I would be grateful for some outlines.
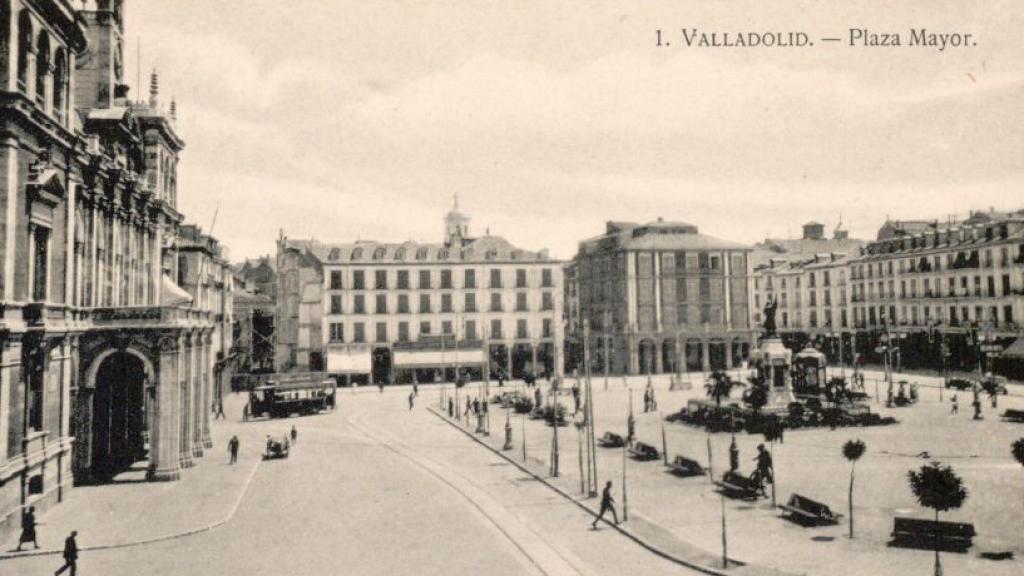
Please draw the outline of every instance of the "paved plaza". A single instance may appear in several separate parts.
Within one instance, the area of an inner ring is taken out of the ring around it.
[[[944,390],[940,404],[937,377],[896,376],[920,383],[921,402],[909,408],[888,408],[871,398],[871,410],[898,418],[895,426],[788,430],[783,443],[773,445],[778,503],[784,503],[795,492],[823,502],[844,516],[838,526],[805,528],[783,519],[767,498],[755,502],[725,499],[729,557],[746,563],[796,574],[882,574],[931,573],[932,552],[887,547],[895,515],[929,519],[933,513],[917,505],[907,483],[907,472],[935,460],[951,465],[963,478],[970,495],[962,509],[943,514],[942,520],[973,522],[979,534],[969,554],[942,554],[949,574],[1020,574],[1024,540],[1020,528],[1024,512],[1024,469],[1010,457],[1010,442],[1024,435],[1024,426],[1003,421],[997,416],[1006,408],[1024,408],[1023,390],[1011,385],[1010,395],[999,397],[999,408],[994,411],[985,395],[982,421],[971,420],[970,393],[958,392],[960,415],[949,415],[951,391]],[[715,558],[721,555],[721,501],[707,476],[683,478],[671,474],[661,461],[645,462],[626,459],[630,522],[638,519],[661,528]],[[628,390],[632,389],[638,440],[662,448],[661,417],[685,407],[687,399],[704,397],[703,375],[690,375],[690,390],[670,391],[667,375],[653,378],[660,412],[643,413],[642,395],[647,379],[611,377],[606,391],[603,375],[592,378],[597,436],[609,431],[627,435]],[[666,422],[664,429],[670,459],[680,453],[707,466],[710,440],[713,472],[717,479],[728,466],[729,433],[710,434],[685,424]],[[579,439],[575,427],[560,428],[561,477],[554,482],[569,492],[580,495]],[[552,431],[540,421],[526,420],[528,462],[541,474],[548,474]],[[855,494],[855,540],[848,539],[847,496],[850,466],[840,453],[843,442],[857,437],[867,443],[867,453],[857,464]],[[597,448],[600,483],[607,478],[621,486],[623,467],[622,450]],[[742,474],[752,473],[757,444],[764,442],[762,435],[736,434]],[[491,445],[499,450],[503,441],[504,411],[493,412]],[[522,461],[521,433],[523,418],[512,413],[515,448],[505,454]],[[1013,551],[1018,560],[996,561],[981,558],[980,554]],[[867,391],[874,395],[874,379],[883,374],[867,372]],[[571,409],[571,396],[565,393],[560,400]]]

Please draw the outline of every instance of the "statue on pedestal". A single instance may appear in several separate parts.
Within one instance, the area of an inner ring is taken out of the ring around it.
[[[775,317],[778,304],[776,299],[772,298],[768,298],[763,310],[764,316],[763,326],[765,333],[765,338],[770,338],[776,336],[777,329],[776,324]]]

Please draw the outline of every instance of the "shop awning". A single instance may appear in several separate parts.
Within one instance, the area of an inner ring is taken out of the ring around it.
[[[372,366],[371,351],[369,347],[364,345],[346,345],[348,346],[330,347],[327,350],[327,371],[331,373],[339,373],[370,374]]]
[[[1000,355],[1001,358],[1024,359],[1024,337],[1018,337],[1016,341],[1004,350]]]
[[[420,368],[482,365],[485,360],[483,349],[413,350],[400,350],[393,351],[393,363],[396,368]]]

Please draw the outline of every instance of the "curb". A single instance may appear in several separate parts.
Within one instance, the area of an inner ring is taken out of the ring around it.
[[[252,480],[262,461],[261,459],[253,468],[245,482],[242,490],[228,514],[223,518],[210,524],[179,532],[140,540],[111,544],[101,544],[89,546],[79,547],[78,552],[99,551],[134,547],[183,538],[205,532],[211,531],[225,524],[231,520],[237,511],[242,499],[247,492]],[[20,552],[10,552],[0,553],[0,562],[15,559],[63,554],[63,549],[39,549]]]
[[[432,406],[426,408],[436,416],[493,453],[499,456],[522,471],[576,505],[595,518],[598,514],[591,508],[549,481],[526,467],[500,450],[494,448],[478,438],[471,432],[454,423]],[[698,564],[671,554],[646,541],[620,525],[611,524],[604,520],[608,524],[614,529],[637,544],[660,557],[690,569],[713,576],[735,576],[735,572],[728,572],[715,568]],[[731,563],[737,568],[746,564],[742,562],[730,558]]]

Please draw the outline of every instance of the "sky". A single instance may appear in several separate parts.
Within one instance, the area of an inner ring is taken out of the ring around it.
[[[443,217],[457,193],[461,210],[471,216],[471,234],[495,233],[528,250],[547,248],[556,258],[571,258],[580,240],[600,234],[607,220],[648,221],[661,217],[696,224],[704,234],[746,243],[799,235],[802,223],[817,219],[831,228],[841,219],[855,237],[872,238],[886,218],[942,218],[976,209],[1024,209],[1024,36],[1024,13],[1011,1],[862,1],[855,7],[829,1],[544,1],[152,0],[128,0],[126,11],[126,74],[132,84],[158,70],[163,104],[176,99],[179,131],[187,144],[179,165],[179,209],[228,247],[233,260],[273,253],[278,234],[327,242],[441,240]],[[811,40],[838,36],[844,41],[803,48],[681,48],[682,28],[723,32],[804,31]],[[901,35],[905,45],[911,28],[971,34],[977,45],[961,48],[847,46],[850,27]],[[658,28],[671,46],[655,46]]]

